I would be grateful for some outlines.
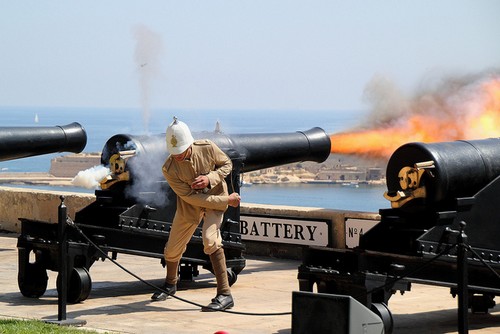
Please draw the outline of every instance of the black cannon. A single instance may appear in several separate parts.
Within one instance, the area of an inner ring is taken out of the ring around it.
[[[58,152],[68,152],[79,153],[85,148],[87,141],[86,133],[82,126],[75,122],[64,126],[44,127],[0,127],[0,161],[5,161]]]
[[[392,331],[392,317],[387,306],[390,298],[396,291],[409,291],[412,282],[450,287],[452,295],[457,295],[457,286],[461,276],[457,244],[459,236],[466,234],[471,251],[467,252],[468,299],[472,312],[486,312],[495,305],[494,297],[500,295],[500,245],[497,238],[500,234],[500,211],[496,209],[500,204],[500,138],[482,140],[433,143],[411,143],[403,145],[394,152],[387,164],[387,191],[383,196],[391,202],[391,208],[379,210],[381,219],[378,224],[360,237],[359,246],[354,249],[332,249],[313,247],[305,249],[303,261],[298,274],[300,290],[311,291],[315,283],[319,292],[350,295],[370,308],[382,317],[387,333]]]
[[[163,249],[168,237],[176,206],[176,197],[161,173],[161,168],[167,155],[165,135],[151,136],[137,136],[120,134],[112,137],[105,143],[101,156],[101,162],[110,168],[111,172],[101,183],[101,189],[95,191],[97,200],[75,214],[75,224],[99,247],[116,258],[118,252],[161,259],[163,265]],[[193,133],[194,137],[212,139],[233,161],[233,172],[226,179],[230,192],[240,192],[240,179],[241,173],[298,161],[325,161],[330,153],[330,138],[321,128],[315,128],[302,132],[267,134],[227,135],[217,132]],[[23,295],[36,298],[44,294],[47,285],[47,269],[57,271],[58,256],[57,252],[56,225],[22,218],[22,232],[18,239],[19,261],[19,287]],[[68,252],[70,276],[67,298],[69,302],[78,302],[87,299],[91,289],[90,268],[95,261],[104,257],[93,245],[76,232],[68,229],[69,248]],[[246,261],[242,254],[245,247],[241,240],[239,208],[230,208],[226,211],[221,229],[230,285],[234,284],[238,274],[245,268]],[[212,272],[210,260],[203,252],[200,227],[193,236],[181,261],[179,272],[181,279],[188,280],[199,274],[198,265]],[[36,260],[30,263],[29,256],[34,252]]]

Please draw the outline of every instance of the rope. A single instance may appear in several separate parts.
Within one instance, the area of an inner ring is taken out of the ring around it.
[[[67,217],[67,221],[68,225],[76,229],[77,232],[83,237],[105,257],[121,269],[141,282],[156,290],[160,291],[168,295],[173,298],[200,308],[205,306],[178,296],[168,294],[168,292],[161,288],[143,279],[139,276],[129,270],[112,258],[89,238],[71,219],[70,217]],[[228,310],[215,310],[215,311],[238,315],[257,316],[272,316],[291,315],[291,312],[264,313],[245,312],[241,312]]]

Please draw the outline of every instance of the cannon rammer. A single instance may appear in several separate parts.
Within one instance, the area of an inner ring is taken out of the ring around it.
[[[350,295],[382,317],[386,333],[392,332],[392,317],[387,305],[390,298],[396,291],[409,291],[412,282],[448,287],[455,297],[459,278],[456,244],[464,221],[469,245],[473,251],[467,252],[466,265],[468,269],[468,299],[472,312],[486,312],[495,305],[494,297],[500,295],[500,245],[497,239],[500,233],[500,138],[482,140],[433,143],[411,143],[403,145],[394,152],[387,164],[387,191],[383,196],[391,202],[391,208],[379,210],[381,221],[360,237],[359,246],[354,249],[331,249],[319,247],[305,248],[303,262],[299,268],[298,278],[301,291],[312,291],[314,284],[319,292],[334,294]],[[488,269],[485,264],[489,265],[493,270]]]
[[[104,145],[100,161],[111,169],[111,174],[101,182],[101,189],[95,191],[96,201],[76,213],[74,223],[100,248],[116,258],[118,253],[123,253],[160,259],[163,265],[163,249],[168,237],[176,206],[176,197],[161,173],[161,166],[168,155],[164,134],[153,136],[138,136],[119,134],[110,138]],[[321,128],[314,128],[309,130],[290,133],[225,135],[219,132],[209,132],[193,133],[195,139],[205,138],[214,141],[233,161],[233,170],[226,180],[231,191],[240,192],[240,179],[241,173],[299,161],[324,161],[330,155],[330,138]],[[22,218],[22,232],[18,239],[19,265],[18,283],[22,294],[29,297],[41,297],[47,288],[47,270],[58,271],[57,232],[56,225]],[[89,297],[91,289],[90,269],[94,262],[105,258],[92,244],[73,229],[68,228],[68,269],[69,273],[67,301],[73,303],[82,301]],[[234,284],[246,263],[242,253],[245,247],[241,240],[239,208],[230,208],[226,211],[221,229],[230,285]],[[198,266],[212,271],[210,260],[203,252],[200,228],[193,236],[181,261],[179,272],[181,280],[191,280],[199,274]],[[35,261],[29,262],[31,254],[35,254]]]

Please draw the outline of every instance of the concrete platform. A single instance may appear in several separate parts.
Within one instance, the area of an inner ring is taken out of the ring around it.
[[[152,288],[137,280],[110,262],[97,262],[91,269],[93,287],[89,298],[81,303],[67,305],[67,319],[86,320],[86,328],[119,333],[213,333],[222,330],[232,333],[291,333],[291,315],[269,316],[254,316],[223,313],[203,313],[197,307],[175,299],[169,299],[163,302],[150,302]],[[232,290],[236,305],[232,310],[236,312],[268,313],[291,312],[291,293],[298,290],[297,268],[300,263],[296,261],[252,257],[247,260],[247,266],[240,275]],[[394,333],[457,333],[457,300],[453,299],[446,288],[421,285],[413,285],[411,291],[402,296],[398,294],[392,297],[389,305],[394,317],[395,326]],[[49,271],[49,284],[46,294],[37,300],[21,296],[17,284],[17,239],[15,234],[0,234],[0,269],[2,282],[0,288],[0,317],[57,320],[58,305],[55,284],[57,273]],[[215,293],[215,278],[208,272],[202,270],[194,282],[181,282],[178,296],[203,305],[208,303]],[[118,262],[152,284],[161,285],[164,271],[158,260],[133,256],[119,255]],[[469,333],[500,333],[500,306],[496,306],[489,314],[469,314]]]

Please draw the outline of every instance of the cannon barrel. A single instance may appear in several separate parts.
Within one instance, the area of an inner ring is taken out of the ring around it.
[[[83,127],[78,123],[75,122],[70,124],[62,126],[46,127],[0,127],[0,161],[12,160],[22,158],[33,156],[59,152],[68,152],[79,153],[85,148],[87,141],[87,136]]]
[[[386,198],[393,196],[397,193],[408,193],[402,197],[411,196],[424,199],[426,205],[441,203],[461,197],[472,196],[490,182],[500,175],[500,138],[489,138],[489,139],[432,143],[408,143],[398,148],[392,155],[388,162],[386,176],[388,192]]]
[[[233,161],[240,160],[242,172],[252,171],[294,162],[309,161],[322,162],[328,158],[331,148],[330,137],[320,128],[316,127],[306,131],[299,131],[291,133],[249,134],[226,135],[219,132],[208,132],[192,133],[195,139],[210,139],[220,147]],[[164,160],[168,155],[164,134],[153,136],[136,136],[124,134],[119,134],[110,138],[104,146],[101,157],[102,164],[107,165],[111,156],[121,151],[134,150],[138,156],[142,155],[155,156],[155,159]]]
[[[331,146],[330,137],[320,128],[316,127],[306,131],[300,131],[289,133],[259,134],[239,134],[228,136],[217,136],[212,139],[217,145],[231,157],[233,150],[237,152],[243,163],[241,171],[247,172],[290,163],[302,161],[307,161],[324,162],[328,157],[331,150]]]

